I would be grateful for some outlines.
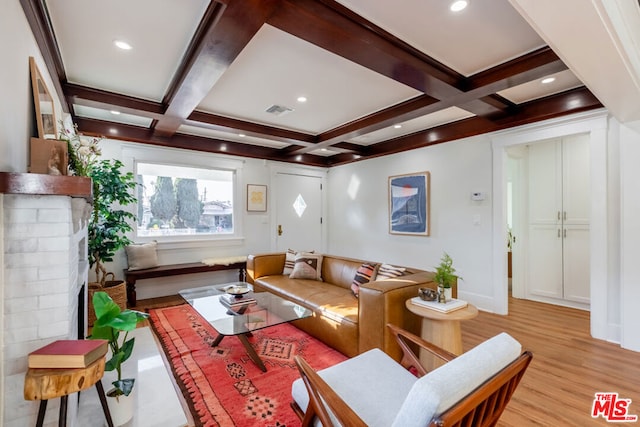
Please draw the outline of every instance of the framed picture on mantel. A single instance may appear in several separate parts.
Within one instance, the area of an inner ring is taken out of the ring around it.
[[[397,234],[429,236],[430,232],[430,216],[429,212],[430,204],[430,172],[421,172],[418,173],[394,176],[390,176],[388,183],[389,207],[389,232],[392,234]]]

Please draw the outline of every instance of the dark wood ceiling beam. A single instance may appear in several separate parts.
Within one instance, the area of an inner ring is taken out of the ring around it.
[[[492,122],[475,117],[447,124],[370,146],[365,153],[366,158],[391,154],[482,134],[571,114],[603,107],[601,103],[586,88],[582,87],[538,100],[529,102],[518,107],[518,112],[497,122]]]
[[[457,106],[471,112],[477,111],[483,120],[489,120],[505,116],[514,108],[514,104],[494,93],[511,87],[567,69],[566,65],[548,48],[542,48],[470,77],[468,85],[471,89],[466,92],[460,92],[456,95],[440,101],[428,103],[421,107],[411,108],[407,112],[394,111],[395,106],[386,110],[394,123],[400,123],[453,106]],[[318,147],[327,147],[335,143],[383,128],[390,125],[389,120],[376,122],[369,117],[351,123],[346,127],[337,128],[320,135]],[[309,151],[308,147],[296,150],[298,153]]]
[[[165,115],[156,125],[155,130],[161,134],[172,135],[187,117],[191,114],[207,95],[218,80],[241,51],[264,23],[268,15],[279,4],[279,0],[228,0],[224,3],[215,0],[211,3],[182,64],[164,102],[168,107]]]
[[[282,161],[324,167],[326,163],[326,159],[320,156],[304,155],[297,160],[293,158],[289,159],[283,157],[278,149],[239,143],[216,139],[176,133],[170,137],[165,137],[158,135],[148,128],[119,124],[115,127],[113,123],[94,119],[78,118],[77,125],[83,134],[111,139],[142,143],[149,145],[190,150],[211,153],[277,161]],[[117,134],[112,133],[110,129],[117,129]]]
[[[70,104],[74,104],[109,110],[113,109],[130,114],[155,119],[160,119],[164,113],[165,107],[160,103],[97,89],[69,83],[64,83],[63,87],[66,97]]]
[[[66,82],[66,75],[61,55],[57,45],[55,35],[44,4],[44,0],[20,0],[24,12],[33,34],[44,60],[48,73],[51,77],[55,91],[62,105],[63,111],[67,113],[72,111],[71,105],[65,104],[65,93],[62,87],[62,82]]]
[[[205,128],[218,130],[227,132],[240,133],[266,139],[293,144],[305,146],[315,144],[317,140],[317,136],[300,132],[249,122],[241,120],[197,111],[195,111],[186,119],[185,124]]]
[[[460,91],[456,86],[462,85],[462,76],[442,66],[434,66],[434,59],[427,61],[425,55],[371,23],[349,11],[335,1],[293,0],[283,0],[283,7],[278,8],[268,19],[267,23],[286,32],[342,57],[438,99],[442,99]]]

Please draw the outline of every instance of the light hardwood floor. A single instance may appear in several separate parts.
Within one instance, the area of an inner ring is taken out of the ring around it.
[[[518,427],[527,426],[586,426],[609,425],[602,417],[593,420],[591,412],[595,392],[617,392],[620,398],[632,399],[629,414],[640,415],[640,353],[622,349],[616,344],[594,339],[589,335],[590,325],[589,312],[512,298],[509,303],[509,315],[504,316],[481,312],[477,318],[462,323],[463,345],[465,351],[496,334],[505,331],[522,343],[524,349],[532,350],[534,357],[530,365],[498,425]]]
[[[524,348],[533,351],[533,360],[497,426],[506,427],[545,426],[594,426],[611,425],[601,417],[595,420],[590,416],[595,392],[617,392],[620,398],[631,399],[630,414],[640,415],[640,353],[622,349],[616,344],[594,339],[589,335],[590,323],[589,313],[584,311],[511,298],[509,305],[509,315],[504,316],[481,312],[477,318],[462,322],[463,347],[465,351],[504,330],[521,342]],[[138,310],[176,304],[182,301],[179,296],[138,301]],[[629,425],[640,425],[639,421]]]

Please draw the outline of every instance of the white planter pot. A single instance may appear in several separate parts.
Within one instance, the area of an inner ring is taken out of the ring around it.
[[[114,426],[122,426],[128,422],[133,418],[135,406],[135,401],[134,397],[135,393],[135,387],[129,396],[109,397],[109,393],[107,393],[107,401],[109,409]]]
[[[446,301],[450,301],[452,298],[452,288],[444,288],[445,297]]]

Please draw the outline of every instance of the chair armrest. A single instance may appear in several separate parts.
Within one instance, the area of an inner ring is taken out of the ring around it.
[[[309,395],[309,403],[302,421],[302,427],[312,426],[316,415],[324,427],[335,426],[329,414],[328,408],[332,413],[343,426],[358,427],[367,427],[367,425],[339,396],[308,364],[301,356],[297,355],[295,361]]]
[[[253,284],[255,280],[261,277],[271,275],[281,275],[284,267],[286,255],[285,253],[271,253],[267,254],[263,254],[249,255],[247,258],[247,265],[246,270],[247,278],[247,282]]]
[[[407,369],[412,367],[415,368],[419,377],[426,375],[427,371],[421,364],[418,357],[410,347],[408,341],[418,346],[424,350],[428,351],[435,356],[446,362],[453,360],[457,356],[450,352],[430,343],[418,336],[389,323],[387,326],[395,337],[399,345],[402,350],[403,354],[400,364]]]

